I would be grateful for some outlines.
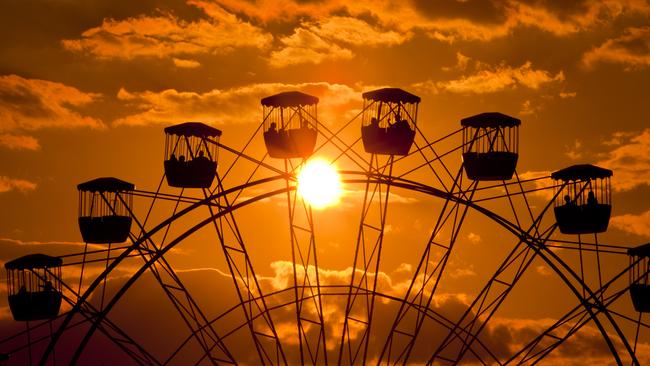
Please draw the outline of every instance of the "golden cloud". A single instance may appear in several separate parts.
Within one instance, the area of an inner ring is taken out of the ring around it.
[[[615,63],[625,65],[628,70],[642,68],[650,66],[650,27],[643,27],[639,28],[628,28],[623,35],[617,38],[608,40],[584,54],[582,60],[584,64],[589,68],[593,68],[598,63]]]
[[[4,134],[0,134],[0,146],[3,146],[9,149],[16,150],[24,149],[27,150],[40,150],[40,145],[38,140],[31,136],[26,135]]]
[[[519,178],[523,181],[528,180],[532,180],[533,187],[531,188],[526,187],[527,191],[533,189],[532,195],[539,197],[545,200],[549,200],[553,198],[554,192],[552,188],[554,182],[550,179],[551,171],[527,171],[519,174]]]
[[[368,23],[360,19],[349,17],[334,16],[328,18],[321,22],[316,24],[307,24],[307,28],[320,36],[328,39],[342,42],[354,45],[377,46],[388,46],[401,44],[408,40],[412,35],[411,33],[403,33],[390,30],[385,31],[377,27],[372,26]]]
[[[531,89],[536,90],[547,84],[562,82],[565,78],[564,73],[560,71],[554,75],[548,71],[533,68],[531,62],[527,62],[519,67],[514,67],[503,64],[493,67],[477,61],[476,66],[476,70],[473,74],[462,76],[457,79],[437,82],[429,81],[416,84],[413,86],[420,89],[427,89],[435,92],[442,91],[464,94],[481,94],[498,92],[509,89],[514,89],[518,87],[525,87]]]
[[[626,232],[641,236],[650,237],[650,211],[646,211],[639,215],[627,214],[612,217],[609,224],[613,227]]]
[[[283,46],[280,50],[271,52],[269,60],[270,65],[276,67],[283,67],[297,64],[308,63],[319,64],[326,60],[350,59],[354,56],[351,50],[341,47],[336,44],[321,37],[315,33],[309,30],[301,28],[297,28],[291,36],[286,37],[279,39]]]
[[[201,65],[198,61],[194,60],[185,59],[173,58],[173,61],[174,65],[180,68],[196,68],[201,66]]]
[[[90,116],[86,116],[77,111],[77,108],[93,103],[100,98],[98,94],[84,92],[61,83],[45,80],[24,78],[17,75],[1,75],[0,80],[0,130],[0,145],[12,149],[23,149],[36,150],[40,147],[36,138],[20,133],[24,131],[32,131],[49,128],[77,128],[81,127],[98,128],[105,128],[104,124],[98,119]]]
[[[215,89],[204,93],[184,92],[171,89],[158,92],[149,91],[139,92],[132,92],[122,89],[118,92],[118,99],[135,106],[142,111],[113,121],[115,125],[133,125],[172,124],[181,121],[194,120],[214,124],[261,123],[260,114],[260,100],[264,97],[288,90],[298,90],[319,97],[319,120],[332,123],[348,116],[353,106],[357,107],[361,102],[360,90],[341,84],[332,84],[324,82],[316,83],[287,84],[273,83],[255,84],[223,90]]]
[[[88,53],[101,58],[132,59],[138,57],[166,57],[171,56],[230,52],[236,48],[246,47],[265,48],[269,46],[273,37],[259,28],[236,17],[215,4],[198,1],[188,2],[200,8],[209,16],[211,20],[200,20],[193,22],[184,21],[170,14],[155,16],[140,16],[122,20],[104,19],[101,25],[84,31],[79,39],[62,40],[63,47],[71,51]],[[188,63],[181,63],[182,67],[187,67]]]
[[[650,15],[650,6],[645,0],[622,0],[588,1],[577,5],[569,12],[564,7],[542,2],[525,2],[512,0],[504,2],[493,2],[490,6],[477,4],[466,6],[457,1],[425,2],[421,1],[399,2],[392,0],[373,1],[369,0],[361,0],[350,2],[339,0],[327,0],[315,2],[308,2],[297,0],[287,0],[280,2],[269,0],[238,1],[234,0],[215,0],[215,2],[236,13],[267,23],[274,21],[290,22],[299,19],[323,20],[339,14],[347,14],[353,17],[370,17],[385,27],[389,27],[398,32],[407,32],[420,30],[432,38],[447,42],[462,40],[489,40],[510,35],[517,27],[533,27],[558,36],[566,36],[613,21],[619,17],[635,14]],[[482,11],[475,11],[478,6]]]
[[[352,51],[337,44],[337,42],[358,46],[389,46],[403,43],[411,37],[411,33],[402,33],[389,30],[383,30],[357,18],[349,17],[334,16],[327,18],[320,22],[305,22],[295,29],[292,35],[279,39],[283,46],[280,50],[271,52],[269,61],[272,66],[281,67],[297,64],[306,63],[318,64],[326,60],[349,59],[354,57]]]
[[[20,179],[16,179],[4,176],[0,176],[0,193],[12,191],[18,191],[24,193],[35,190],[37,188],[37,184],[33,182],[26,180]]]
[[[627,191],[642,185],[650,185],[650,144],[650,129],[646,129],[639,134],[632,135],[626,134],[614,134],[613,138],[620,140],[620,145],[605,154],[606,158],[598,162],[597,165],[613,170],[612,186],[615,191]]]
[[[84,116],[74,110],[77,107],[84,106],[93,102],[99,98],[99,94],[87,93],[61,83],[44,80],[23,78],[17,75],[2,75],[0,79],[0,120],[4,121],[0,127],[0,132],[20,130],[32,131],[44,128],[59,127],[65,128],[80,127],[103,128],[104,126],[100,120],[88,116]]]

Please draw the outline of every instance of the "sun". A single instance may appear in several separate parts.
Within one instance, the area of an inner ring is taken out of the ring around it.
[[[298,192],[313,208],[320,209],[334,205],[339,202],[342,195],[342,188],[339,174],[333,166],[323,159],[314,159],[307,162],[298,174]]]

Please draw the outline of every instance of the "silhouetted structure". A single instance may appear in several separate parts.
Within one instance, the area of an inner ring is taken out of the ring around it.
[[[132,219],[128,209],[132,206],[134,185],[116,178],[105,177],[95,179],[78,185],[79,197],[79,216],[78,221],[83,240],[88,243],[121,243],[127,239],[131,228]]]
[[[165,146],[165,158],[164,165],[167,181],[170,186],[185,188],[210,188],[216,174],[218,155],[218,141],[222,131],[199,122],[187,122],[181,124],[170,126],[164,129],[166,135]]]
[[[318,98],[298,91],[288,91],[264,98],[260,101],[263,107],[264,139],[269,155],[274,158],[305,158],[312,154],[317,140],[317,110]]]
[[[465,118],[460,121],[463,128],[463,161],[466,174],[471,180],[507,180],[511,179],[516,167],[518,156],[518,128],[521,123],[519,119],[497,112],[488,112]]]
[[[58,314],[61,303],[61,271],[62,259],[41,254],[31,254],[6,263],[8,300],[13,317],[16,321],[28,321],[55,318]]]
[[[648,280],[648,273],[650,270],[650,243],[628,250],[628,254],[630,257],[630,264],[632,264],[638,260],[638,261],[630,270],[630,295],[635,309],[640,312],[650,312],[650,284]]]
[[[120,243],[126,240],[130,231],[132,220],[129,210],[133,203],[133,191],[135,187],[132,183],[126,182],[116,178],[106,177],[95,179],[78,185],[79,197],[79,216],[78,221],[83,240],[88,243]]]
[[[421,99],[417,96],[398,88],[385,88],[363,93],[364,108],[361,131],[364,148],[367,153],[390,155],[407,155],[414,140],[418,107]]]
[[[589,164],[575,165],[552,173],[552,179],[563,182],[556,189],[556,196],[554,212],[560,231],[566,234],[576,234],[597,233],[606,231],[611,213],[611,181],[612,171]]]

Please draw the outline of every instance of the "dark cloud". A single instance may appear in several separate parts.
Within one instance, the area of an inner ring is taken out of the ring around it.
[[[643,68],[650,66],[650,27],[641,27],[639,28],[630,28],[626,29],[623,35],[606,41],[602,44],[592,49],[583,55],[583,62],[588,68],[592,68],[599,63],[614,63],[621,64],[629,70],[633,70]]]
[[[507,17],[504,11],[504,7],[493,1],[475,0],[462,1],[454,0],[438,0],[434,1],[424,0],[412,0],[415,7],[420,13],[431,19],[464,19],[473,22],[484,23],[488,24],[495,23],[503,23]]]

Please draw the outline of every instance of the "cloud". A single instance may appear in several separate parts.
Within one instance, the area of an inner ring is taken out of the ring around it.
[[[372,47],[383,46],[389,46],[401,44],[408,40],[411,36],[410,32],[403,33],[392,30],[383,30],[357,18],[352,17],[332,16],[317,22],[304,22],[289,36],[281,38],[282,48],[271,53],[269,61],[272,66],[281,67],[305,63],[319,64],[327,60],[341,60],[350,59],[355,56],[351,50],[340,45],[342,43],[347,45]]]
[[[532,183],[527,183],[525,190],[528,191],[532,189],[536,190],[530,194],[541,198],[545,200],[549,200],[553,198],[554,194],[552,187],[554,183],[550,178],[551,172],[549,171],[527,171],[519,174],[519,178],[522,180],[535,180],[532,182],[533,187],[531,188],[527,185]],[[541,178],[548,178],[546,179],[539,179]]]
[[[544,358],[544,364],[548,364],[564,366],[593,365],[603,365],[612,363],[612,356],[600,331],[594,326],[588,325],[582,327],[579,332],[573,335],[564,342],[553,352]],[[507,333],[502,339],[507,340],[506,345],[511,352],[519,349],[534,336],[551,326],[556,321],[552,319],[518,319],[496,318],[491,323],[493,333]],[[636,355],[642,365],[650,359],[650,350],[647,343],[639,343]],[[617,336],[609,334],[616,348],[620,350],[624,347]],[[554,334],[566,334],[569,329],[569,324],[565,324]]]
[[[442,67],[442,70],[447,72],[455,70],[459,70],[463,71],[466,70],[472,60],[471,58],[457,51],[456,55],[457,61],[456,65],[449,67]]]
[[[585,53],[582,59],[583,64],[589,68],[593,68],[597,63],[610,63],[621,64],[625,66],[626,70],[631,70],[644,68],[650,66],[650,27],[641,27],[639,28],[628,28],[623,35],[617,38],[611,39]]]
[[[280,50],[271,52],[269,60],[270,65],[276,67],[283,67],[297,64],[308,63],[319,64],[326,60],[350,59],[354,56],[351,50],[342,47],[330,41],[307,29],[301,28],[297,28],[291,36],[286,37],[279,39],[283,46]]]
[[[19,130],[32,131],[47,128],[57,127],[66,128],[81,127],[102,128],[103,124],[100,120],[87,116],[82,115],[74,109],[86,105],[100,99],[97,94],[83,92],[75,88],[61,83],[44,80],[23,78],[17,75],[1,75],[0,80],[0,118],[3,122],[0,126],[0,132]]]
[[[544,265],[539,265],[535,267],[535,271],[542,276],[548,277],[555,273],[554,272],[550,270],[548,266]]]
[[[157,16],[147,16],[143,15],[122,20],[104,19],[101,25],[84,31],[80,38],[63,40],[62,44],[65,49],[75,52],[82,52],[106,59],[132,59],[138,57],[162,57],[201,54],[219,54],[228,53],[237,48],[250,47],[263,49],[269,46],[273,37],[259,28],[240,19],[213,3],[201,1],[189,1],[188,3],[199,8],[209,16],[209,20],[202,19],[192,22],[182,20],[171,14],[164,14]]]
[[[174,349],[187,335],[187,329],[154,278],[146,275],[141,277],[110,314],[110,319],[136,340],[142,340],[144,346],[155,355],[168,355],[168,349]],[[178,276],[209,319],[215,319],[214,327],[220,335],[229,334],[223,341],[240,363],[256,364],[256,352],[251,352],[250,337],[247,327],[237,328],[246,323],[239,307],[229,309],[239,301],[232,285],[232,280],[228,274],[216,268],[176,269]],[[284,350],[290,363],[299,361],[296,337],[294,291],[280,291],[293,285],[293,264],[289,261],[277,261],[270,264],[271,273],[267,276],[258,276],[259,283],[267,295],[274,289],[281,290],[265,298],[277,331],[281,336]],[[494,317],[479,336],[480,341],[502,360],[518,350],[531,339],[554,323],[555,319],[520,319]],[[605,364],[611,361],[611,356],[599,331],[588,324],[545,359],[547,363],[556,365]],[[370,359],[377,358],[400,303],[383,296],[385,294],[402,295],[408,280],[398,281],[385,273],[380,273],[378,278],[379,294],[376,301],[373,331],[368,350]],[[336,358],[347,296],[338,288],[323,291],[322,304],[328,342],[328,357]],[[449,330],[426,317],[410,360],[414,364],[426,362],[432,351],[432,345],[437,345]],[[441,293],[434,297],[429,309],[453,321],[461,316],[468,307],[467,294]],[[352,269],[333,269],[319,268],[321,283],[328,285],[344,285],[349,282]],[[107,281],[106,294],[110,298],[122,286],[128,274]],[[57,356],[65,360],[78,346],[73,342],[65,343],[65,336],[57,351]],[[92,348],[98,346],[95,341],[90,344],[84,359],[100,356],[114,349],[111,345],[105,348]],[[637,347],[637,354],[642,364],[648,363],[649,345],[640,341]],[[316,314],[309,299],[302,303],[304,317],[310,317]],[[21,330],[12,328],[10,322],[1,322],[0,327],[4,334],[12,334]],[[475,342],[475,349],[484,360],[492,360]],[[453,342],[447,349],[450,355],[458,351],[459,342]],[[307,326],[307,337],[315,335],[316,326]],[[97,291],[90,301],[98,305],[101,291]],[[462,364],[473,364],[473,355],[467,355]],[[0,306],[0,317],[8,315],[6,306]],[[356,340],[361,334],[352,329],[350,337]],[[155,307],[144,308],[142,303],[156,303]],[[622,346],[616,337],[612,337],[616,347]],[[112,359],[122,354],[117,354],[104,359]],[[403,318],[406,324],[413,319]],[[308,269],[314,275],[314,267]],[[299,279],[304,273],[298,272]],[[230,314],[222,317],[218,314]],[[137,322],[132,322],[135,315]]]
[[[523,87],[536,90],[548,84],[561,82],[565,80],[564,73],[560,71],[554,75],[545,70],[534,69],[530,61],[518,67],[514,67],[503,64],[496,66],[492,66],[476,61],[474,67],[475,71],[472,74],[464,75],[457,79],[436,82],[431,81],[415,84],[414,87],[421,89],[437,91],[446,91],[451,93],[468,94],[482,94],[499,92],[505,90]],[[468,60],[463,59],[462,64],[468,64]]]
[[[465,9],[459,9],[454,14],[442,11],[437,11],[432,15],[416,18],[416,26],[426,30],[431,37],[443,41],[452,42],[460,40],[479,40],[486,41],[510,35],[518,28],[524,27],[535,28],[559,37],[566,37],[598,26],[610,22],[619,17],[634,14],[650,15],[650,6],[642,0],[616,1],[552,2],[546,1],[526,2],[510,0],[502,2],[484,2],[491,5],[463,2],[459,3],[467,3]],[[436,2],[441,9],[445,4],[447,9],[464,6],[455,1]],[[482,7],[487,8],[479,12],[475,10]]]
[[[650,127],[635,135],[620,133],[615,133],[611,138],[620,144],[617,147],[605,154],[605,158],[597,163],[597,165],[613,170],[614,174],[612,178],[612,188],[616,191],[627,191],[643,185],[650,185]]]
[[[325,82],[292,84],[273,83],[253,84],[224,90],[216,89],[204,93],[186,92],[170,89],[157,92],[152,91],[132,92],[122,89],[118,93],[118,99],[137,108],[138,112],[114,121],[114,125],[134,125],[171,124],[186,120],[196,120],[212,124],[260,123],[261,98],[288,90],[297,90],[320,97],[319,110],[323,111],[319,116],[319,120],[332,123],[347,116],[353,107],[358,107],[361,100],[360,91],[343,84],[332,84]]]
[[[518,113],[523,116],[532,115],[536,115],[539,111],[542,108],[538,105],[533,105],[530,100],[525,100],[522,104],[521,109]]]
[[[533,2],[509,1],[496,2],[490,1],[461,1],[451,0],[431,1],[417,0],[406,2],[359,0],[353,2],[338,0],[305,1],[299,0],[285,0],[281,2],[266,0],[239,1],[235,0],[215,0],[220,4],[231,11],[242,14],[265,23],[276,21],[289,22],[299,19],[310,19],[318,21],[342,14],[365,19],[370,18],[380,25],[402,33],[420,31],[432,38],[447,42],[454,42],[462,40],[477,40],[486,41],[510,35],[518,28],[524,27],[533,28],[561,37],[566,37],[611,22],[620,17],[638,14],[645,15],[650,14],[650,7],[645,0],[621,0],[566,2],[538,1]]]
[[[332,16],[321,22],[314,24],[308,24],[307,27],[312,31],[320,36],[328,39],[358,46],[389,46],[401,44],[408,40],[413,35],[410,33],[402,33],[391,30],[383,30],[373,26],[366,22],[358,18],[350,17]]]
[[[23,149],[28,150],[40,150],[40,145],[38,140],[31,136],[25,135],[4,134],[0,134],[0,146],[2,146],[12,150],[19,150]]]
[[[573,98],[577,96],[577,92],[560,92],[559,95],[560,98],[565,99],[569,98]]]
[[[185,59],[173,58],[173,61],[174,65],[180,68],[197,68],[201,66],[201,65],[198,61]]]
[[[13,191],[17,191],[22,193],[26,193],[34,190],[37,188],[37,184],[33,182],[26,180],[20,179],[16,179],[4,176],[0,176],[0,193],[3,193]]]
[[[467,235],[467,239],[473,244],[477,244],[481,242],[482,240],[481,236],[478,234],[471,232]]]
[[[565,146],[566,149],[565,156],[574,161],[579,159],[582,158],[582,153],[581,151],[582,147],[582,143],[580,140],[576,139],[574,142],[572,146]]]
[[[627,214],[612,217],[610,221],[610,226],[626,232],[641,236],[650,237],[650,211],[645,211],[639,215]]]
[[[472,93],[479,94],[495,92],[503,90],[507,88],[514,88],[521,86],[532,89],[539,89],[542,85],[553,82],[564,81],[564,75],[561,71],[553,76],[548,71],[533,69],[531,62],[526,62],[525,64],[517,68],[502,65],[490,70],[482,70],[473,75],[467,76],[460,79],[437,84],[439,88],[456,93]]]
[[[83,127],[99,129],[106,127],[99,119],[84,115],[77,109],[91,104],[101,97],[97,94],[84,92],[61,83],[45,80],[24,78],[17,75],[0,75],[0,129],[0,145],[12,149],[26,149],[35,150],[40,147],[37,139],[23,133],[50,128],[78,128]]]

